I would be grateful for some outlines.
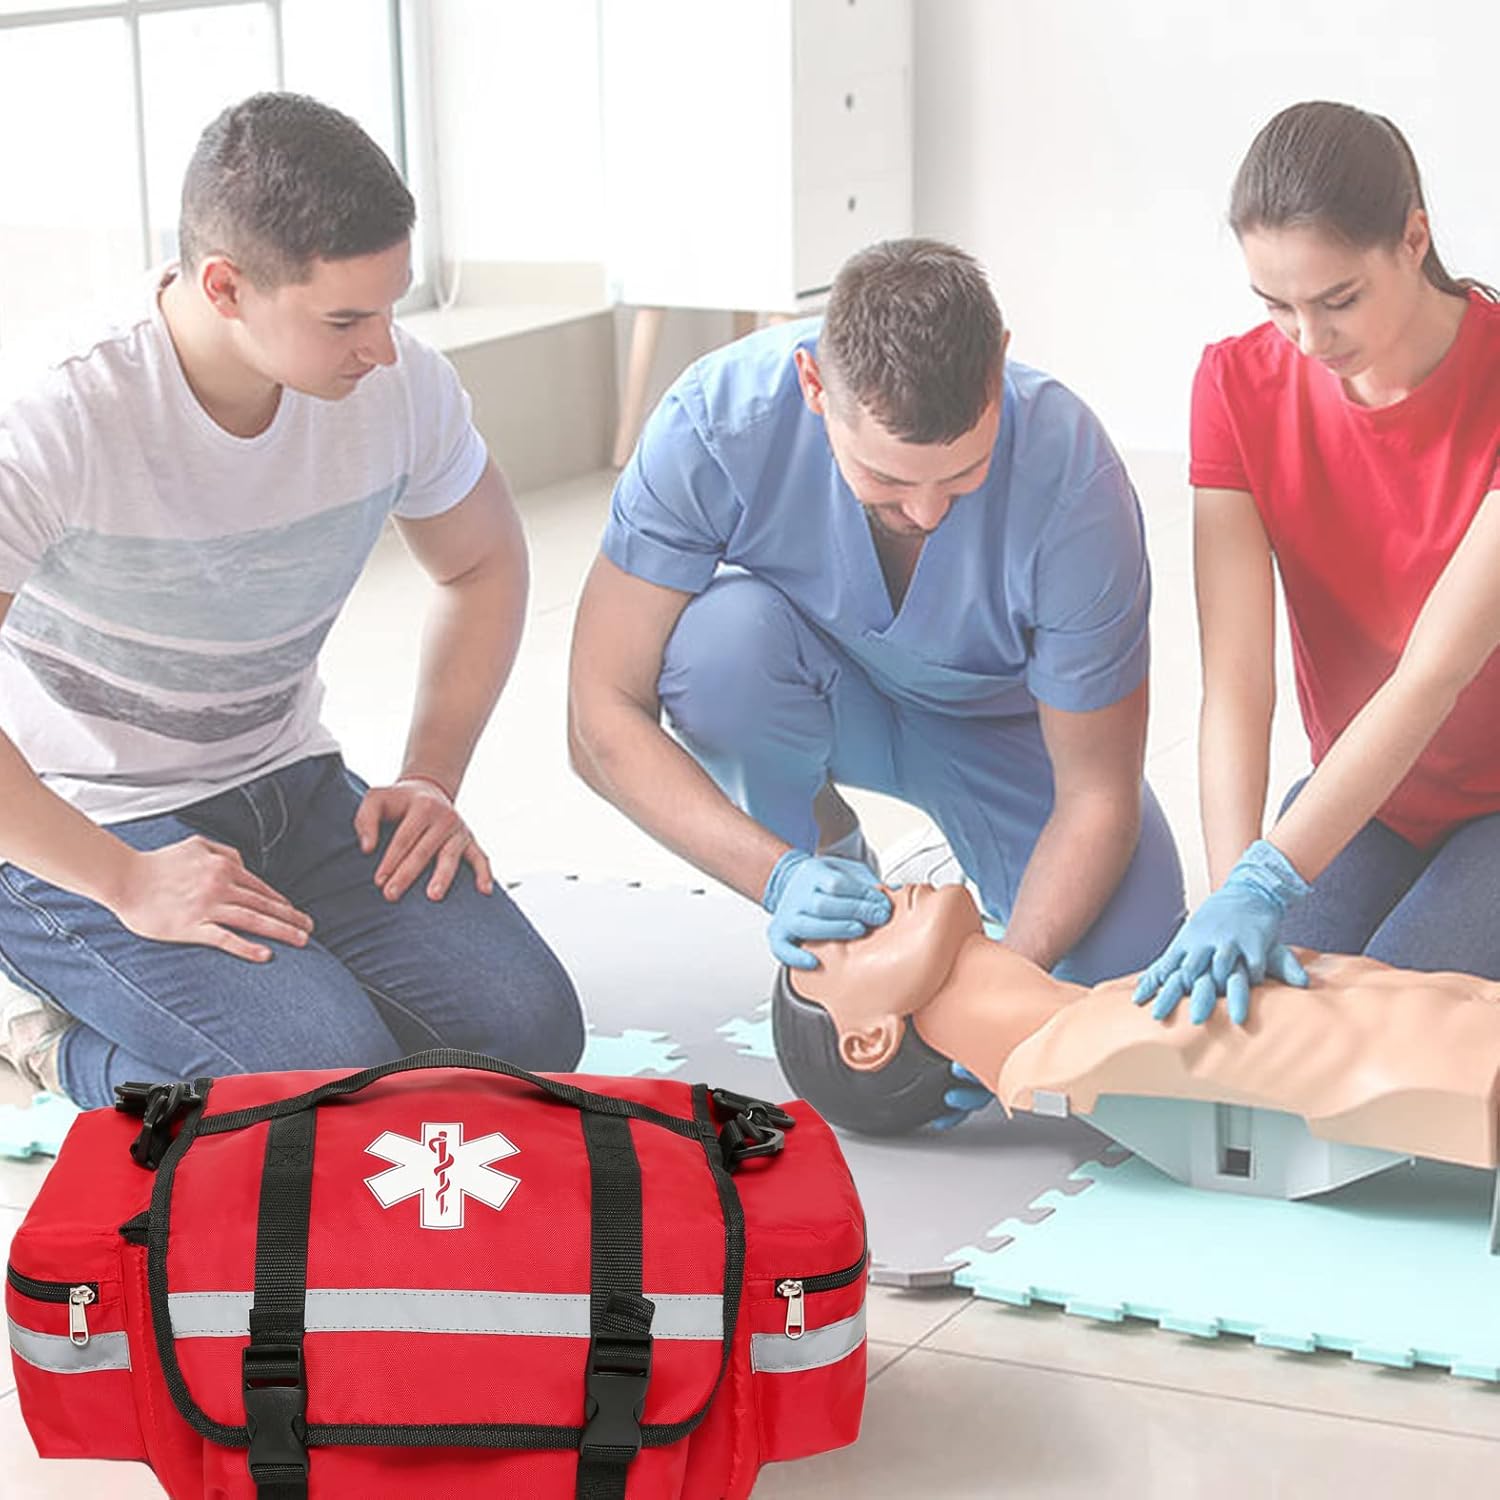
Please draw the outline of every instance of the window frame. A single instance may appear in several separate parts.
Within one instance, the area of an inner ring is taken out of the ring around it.
[[[390,46],[390,84],[395,137],[395,165],[417,199],[422,230],[423,264],[413,266],[413,286],[397,310],[407,312],[434,305],[440,254],[438,213],[424,211],[436,180],[429,103],[430,37],[426,7],[417,0],[385,0]],[[285,87],[285,52],[282,0],[79,0],[44,9],[0,13],[0,33],[56,24],[112,20],[125,22],[129,40],[140,267],[148,270],[153,264],[145,93],[140,24],[143,17],[167,13],[261,6],[269,11],[273,36],[276,90]]]

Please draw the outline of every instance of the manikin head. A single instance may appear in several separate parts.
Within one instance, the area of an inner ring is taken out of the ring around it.
[[[846,484],[879,530],[892,537],[918,538],[935,529],[958,498],[979,488],[986,479],[999,430],[1004,356],[1009,337],[981,266],[963,251],[932,240],[910,239],[879,243],[855,255],[840,269],[832,288],[815,356],[801,349],[796,356],[802,393],[810,409],[824,418],[832,453]]]
[[[810,943],[806,946],[819,960],[820,968],[794,974],[795,992],[825,1008],[834,1023],[840,1060],[850,1069],[872,1072],[888,1065],[900,1047],[909,1017],[921,1012],[942,989],[965,942],[983,933],[981,918],[965,887],[957,885],[938,887],[918,884],[889,889],[893,913],[888,921],[855,941]]]
[[[352,119],[308,97],[265,92],[228,108],[205,129],[185,175],[179,229],[181,275],[224,322],[232,357],[266,381],[331,401],[346,397],[366,374],[396,359],[391,324],[394,308],[411,283],[410,237],[415,218],[415,202],[389,159]]]
[[[1469,285],[1450,276],[1434,246],[1416,160],[1405,138],[1390,120],[1341,103],[1307,102],[1283,110],[1259,132],[1239,170],[1232,191],[1230,221],[1243,249],[1252,288],[1265,302],[1275,325],[1308,357],[1319,360],[1343,380],[1402,366],[1402,351],[1426,308],[1443,295],[1464,296]]]

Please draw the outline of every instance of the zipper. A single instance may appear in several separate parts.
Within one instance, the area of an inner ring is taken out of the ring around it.
[[[81,1347],[89,1343],[90,1335],[87,1322],[87,1308],[98,1300],[98,1282],[74,1283],[35,1280],[7,1265],[7,1281],[20,1294],[32,1300],[69,1305],[69,1337],[73,1344]]]
[[[840,1289],[849,1285],[861,1277],[865,1271],[868,1255],[867,1249],[856,1262],[840,1271],[812,1277],[780,1279],[775,1285],[776,1295],[787,1299],[788,1305],[785,1333],[788,1338],[796,1339],[802,1337],[805,1331],[805,1295]]]

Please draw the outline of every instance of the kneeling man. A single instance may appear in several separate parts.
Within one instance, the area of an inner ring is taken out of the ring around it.
[[[771,911],[771,946],[783,963],[816,968],[804,941],[858,938],[891,912],[837,783],[883,792],[919,806],[937,822],[1010,946],[1036,964],[1083,983],[1130,971],[1151,960],[1183,911],[1181,872],[1168,827],[1142,776],[1147,699],[1149,578],[1139,506],[1122,464],[1094,415],[1057,380],[1005,358],[1008,335],[981,267],[964,252],[929,240],[871,246],[840,269],[824,318],[768,329],[701,359],[680,378],[651,417],[615,492],[610,520],[580,604],[573,651],[570,733],[573,761],[588,782],[666,845]]]

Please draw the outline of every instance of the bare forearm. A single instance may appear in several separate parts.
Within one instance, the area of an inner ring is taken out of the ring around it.
[[[122,888],[135,851],[64,801],[44,785],[9,738],[0,733],[0,843],[0,861],[12,862],[49,883],[112,907]]]
[[[639,706],[619,700],[571,717],[569,739],[573,765],[585,782],[653,837],[702,870],[751,899],[759,902],[774,865],[789,846],[733,805],[697,763]]]
[[[1269,741],[1273,703],[1240,696],[1230,701],[1206,696],[1200,722],[1199,760],[1200,810],[1211,888],[1217,889],[1249,844],[1261,837],[1269,777]]]
[[[1457,694],[1457,685],[1397,669],[1330,749],[1297,800],[1273,828],[1269,837],[1305,879],[1314,882],[1361,827],[1373,816],[1412,767],[1450,711]]]
[[[504,569],[439,586],[425,625],[416,701],[402,765],[403,773],[429,777],[455,796],[468,767],[475,746],[510,675],[523,635],[527,594],[527,574],[523,558]]]
[[[1044,969],[1051,969],[1087,932],[1112,896],[1132,859],[1140,831],[1139,792],[1131,799],[1102,796],[1078,799],[1073,805],[1058,804],[1044,826],[1026,868],[1005,935],[1005,944]]]

